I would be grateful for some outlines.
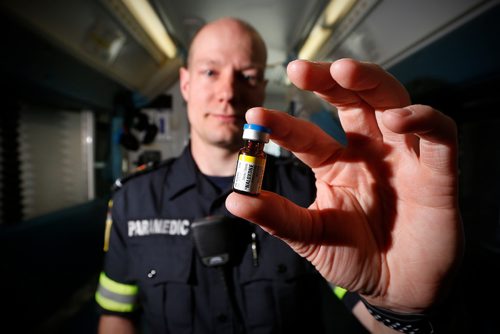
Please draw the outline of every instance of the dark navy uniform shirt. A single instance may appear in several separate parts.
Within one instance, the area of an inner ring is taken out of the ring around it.
[[[326,283],[309,262],[299,256],[280,240],[264,232],[261,228],[244,221],[234,222],[241,226],[240,250],[225,269],[226,281],[220,269],[203,265],[197,253],[191,235],[191,224],[196,219],[213,215],[230,215],[225,208],[225,200],[231,189],[222,191],[198,171],[188,147],[182,155],[161,167],[129,180],[113,195],[112,222],[109,249],[106,254],[104,268],[96,298],[103,312],[128,316],[136,312],[143,312],[150,333],[319,333],[323,332],[321,293],[325,292]],[[315,194],[314,179],[310,170],[289,160],[285,161],[268,156],[263,188],[280,194],[305,207],[313,201]],[[250,235],[256,232],[258,245],[258,264],[254,262],[250,245]]]

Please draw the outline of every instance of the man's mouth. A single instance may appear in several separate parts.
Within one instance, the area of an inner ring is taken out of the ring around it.
[[[225,114],[212,114],[212,117],[222,122],[228,122],[232,123],[239,122],[243,121],[244,117],[242,116],[233,115]]]

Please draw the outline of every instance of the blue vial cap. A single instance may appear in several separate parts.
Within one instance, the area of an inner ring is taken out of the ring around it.
[[[244,124],[244,130],[253,130],[263,132],[270,134],[271,133],[271,129],[260,125],[254,124]]]

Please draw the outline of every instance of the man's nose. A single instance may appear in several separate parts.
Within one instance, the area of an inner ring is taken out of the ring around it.
[[[230,101],[234,98],[235,94],[235,83],[236,85],[235,78],[236,80],[235,75],[234,73],[227,73],[222,76],[220,81],[219,84],[219,90],[218,94],[220,102],[223,102]]]

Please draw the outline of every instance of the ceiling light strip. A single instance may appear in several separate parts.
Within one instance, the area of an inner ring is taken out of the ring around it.
[[[177,50],[175,45],[163,26],[160,20],[147,0],[102,0],[111,13],[116,17],[129,32],[139,44],[143,46],[158,63],[163,64],[167,58],[175,58]]]
[[[300,50],[298,56],[301,59],[313,60],[317,53],[326,42],[332,34],[335,26],[349,12],[356,2],[356,0],[331,0],[319,18],[316,22],[304,44]]]

